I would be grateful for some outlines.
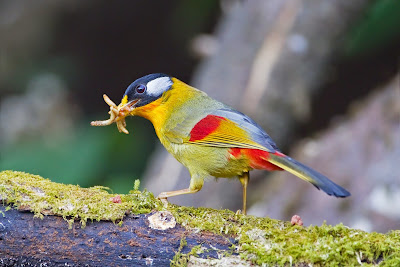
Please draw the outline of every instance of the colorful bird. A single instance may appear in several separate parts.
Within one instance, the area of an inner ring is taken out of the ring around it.
[[[247,187],[249,182],[249,172],[254,169],[259,169],[271,171],[280,170],[285,170],[304,180],[309,182],[329,195],[340,197],[348,197],[350,193],[318,172],[282,153],[272,139],[259,125],[246,115],[233,109],[226,105],[213,99],[203,92],[169,75],[159,73],[148,75],[138,79],[128,86],[118,107],[105,97],[107,103],[111,102],[111,119],[103,122],[93,122],[92,125],[106,125],[116,122],[120,131],[126,132],[124,118],[129,115],[143,117],[151,121],[159,139],[166,149],[170,153],[189,170],[191,178],[189,187],[185,189],[160,193],[158,198],[163,199],[174,196],[185,194],[196,193],[202,188],[205,178],[210,176],[231,178],[238,177],[243,187],[243,213],[246,214]]]

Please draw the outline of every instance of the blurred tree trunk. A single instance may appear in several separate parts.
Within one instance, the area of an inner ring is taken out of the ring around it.
[[[307,224],[319,225],[325,220],[333,224],[342,222],[351,227],[368,231],[386,232],[391,229],[398,229],[400,222],[400,170],[398,166],[400,155],[400,76],[396,76],[389,83],[373,92],[364,100],[353,105],[350,118],[340,122],[330,128],[318,137],[300,142],[292,151],[293,157],[316,169],[320,169],[329,177],[350,190],[352,196],[343,200],[338,200],[319,192],[300,180],[285,172],[277,172],[272,175],[271,179],[262,181],[258,188],[253,188],[254,200],[258,197],[259,202],[250,209],[250,213],[259,216],[269,216],[273,218],[288,219],[295,213],[307,218]],[[323,217],[315,215],[323,213]]]
[[[313,97],[327,77],[332,74],[331,65],[338,56],[343,39],[371,2],[366,0],[346,1],[348,0],[322,1],[279,0],[265,1],[244,1],[237,4],[222,18],[216,32],[218,47],[217,52],[202,62],[193,78],[192,85],[206,92],[211,96],[251,116],[265,129],[283,150],[291,145],[295,135],[294,131],[299,124],[311,118],[310,108]],[[145,187],[157,194],[163,191],[188,188],[190,176],[187,170],[174,159],[160,146],[156,151],[145,178]],[[205,206],[209,207],[239,209],[242,201],[240,182],[230,182],[226,179],[220,179],[217,183],[210,181],[195,195],[181,196],[169,199],[171,202],[183,205]],[[252,171],[252,186],[260,181],[256,176],[265,176],[265,172]],[[275,184],[276,191],[270,197],[280,194],[281,185]],[[257,196],[251,196],[251,200],[262,198],[262,189]],[[325,218],[330,211],[321,212],[320,217]],[[249,194],[252,195],[254,189],[250,188]]]

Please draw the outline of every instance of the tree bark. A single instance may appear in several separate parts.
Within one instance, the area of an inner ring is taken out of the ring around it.
[[[104,221],[89,223],[82,229],[80,222],[75,222],[70,229],[67,222],[60,216],[46,216],[42,219],[33,218],[33,212],[22,212],[14,209],[6,211],[4,206],[0,206],[0,212],[3,212],[4,216],[0,214],[0,266],[116,266],[169,266],[176,252],[187,253],[195,246],[200,245],[207,248],[202,257],[218,258],[217,251],[228,251],[234,239],[206,232],[196,232],[188,230],[178,224],[174,227],[164,230],[153,229],[149,224],[149,218],[156,213],[135,215],[124,218],[123,225],[119,226],[109,221]],[[186,242],[185,246],[181,247],[182,238]]]

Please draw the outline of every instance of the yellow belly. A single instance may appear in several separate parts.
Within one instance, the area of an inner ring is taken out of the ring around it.
[[[222,148],[206,146],[202,146],[193,144],[176,144],[170,143],[166,148],[174,157],[186,167],[187,167],[191,175],[204,176],[224,177],[227,178],[235,177],[251,170],[252,169],[249,165],[249,161],[245,158],[234,158],[229,152],[229,148]]]

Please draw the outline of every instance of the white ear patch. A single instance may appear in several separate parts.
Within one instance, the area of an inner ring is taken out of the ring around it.
[[[165,91],[169,89],[172,84],[172,82],[170,78],[168,77],[160,77],[158,78],[153,80],[147,83],[147,94],[155,96],[159,96]]]

